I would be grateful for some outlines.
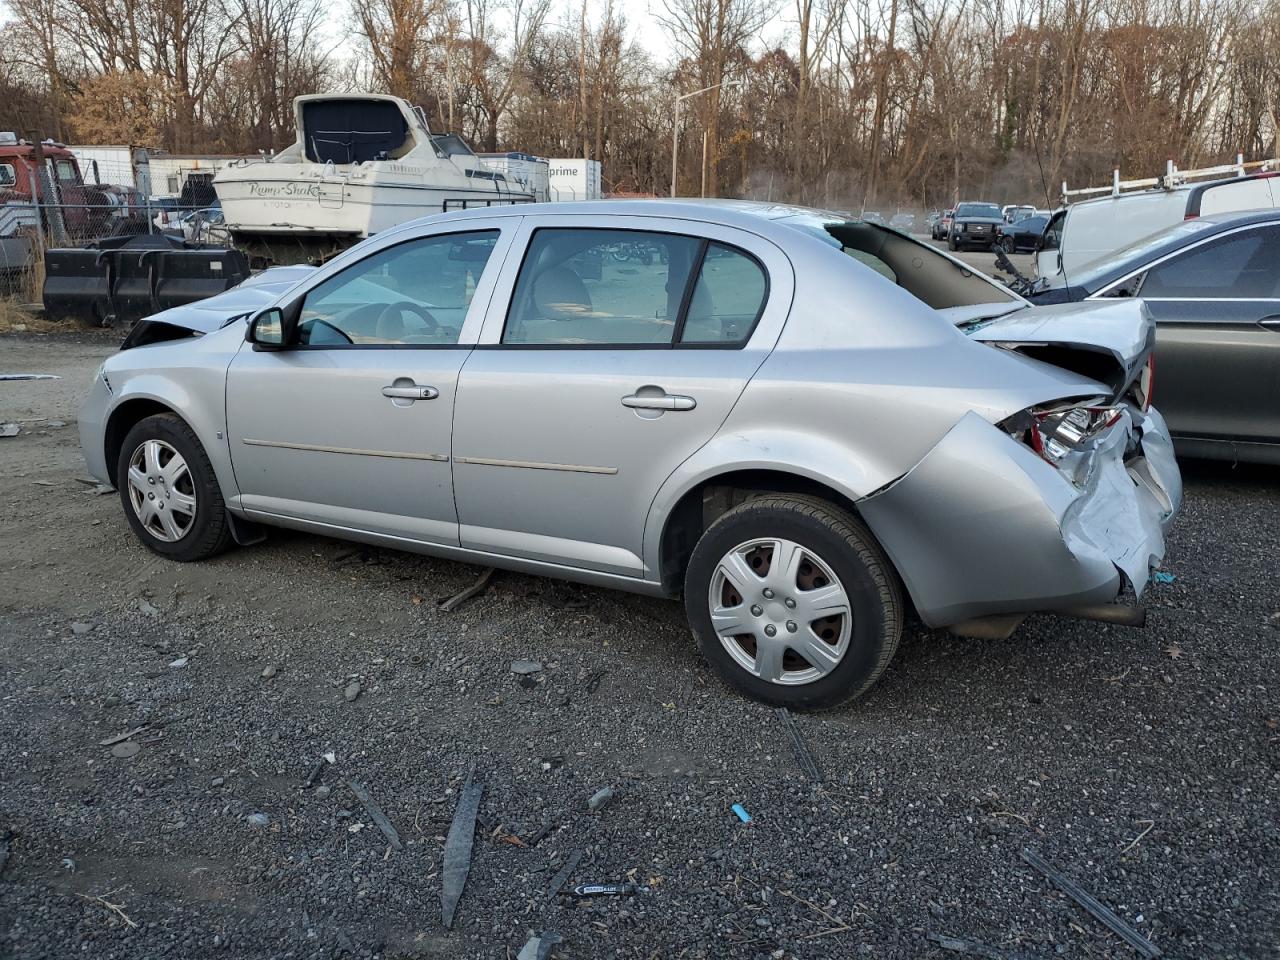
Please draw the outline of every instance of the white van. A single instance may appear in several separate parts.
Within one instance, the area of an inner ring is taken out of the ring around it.
[[[1280,174],[1262,173],[1221,180],[1153,189],[1084,201],[1059,209],[1045,228],[1036,257],[1036,267],[1041,289],[1067,286],[1079,268],[1126,246],[1132,242],[1183,220],[1209,214],[1280,207]]]

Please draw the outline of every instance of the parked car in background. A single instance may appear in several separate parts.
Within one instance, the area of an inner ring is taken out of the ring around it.
[[[1217,214],[1180,222],[1073,272],[1073,284],[1031,295],[1034,302],[1051,303],[1141,298],[1156,321],[1158,376],[1154,389],[1180,452],[1195,456],[1280,464],[1280,210],[1238,214]]]
[[[953,208],[941,212],[940,216],[934,223],[931,232],[932,239],[937,240],[946,240],[950,227],[955,212]]]
[[[1048,216],[1035,215],[1022,218],[996,227],[995,245],[1007,253],[1022,252],[1034,252],[1038,247],[1041,237],[1048,222]]]
[[[862,214],[862,219],[870,223],[884,225],[886,222],[883,214],[878,211],[864,211]]]
[[[1015,223],[1022,219],[1035,215],[1036,211],[1035,207],[1031,205],[1009,205],[1002,208],[1003,219],[1008,223]]]
[[[1030,611],[1136,624],[1141,609],[1112,602],[1130,587],[1140,597],[1181,497],[1180,479],[1162,422],[1141,391],[1150,351],[1150,321],[1137,300],[1040,309],[937,249],[889,228],[823,211],[739,202],[582,202],[474,210],[423,218],[379,232],[251,309],[242,290],[143,320],[91,384],[78,421],[89,473],[118,488],[125,518],[143,544],[166,558],[190,562],[260,538],[267,524],[662,596],[680,595],[703,653],[726,680],[754,698],[795,707],[828,706],[865,692],[891,662],[910,603],[924,623],[979,635],[1006,634]],[[579,269],[585,254],[637,242],[667,251],[646,264],[600,256],[601,280]]]
[[[978,202],[965,202],[958,205],[948,231],[947,237],[949,249],[953,251],[961,249],[992,249],[995,239],[997,227],[1005,223],[999,209],[994,203]]]
[[[916,229],[916,216],[912,213],[897,213],[890,219],[889,226],[907,233],[914,233]]]
[[[1182,221],[1205,215],[1257,209],[1272,209],[1280,206],[1280,173],[1263,173],[1183,185],[1167,189],[1156,188],[1074,203],[1056,212],[1045,232],[1045,241],[1037,254],[1037,273],[1043,286],[1058,287],[1076,284],[1075,271],[1142,238]]]

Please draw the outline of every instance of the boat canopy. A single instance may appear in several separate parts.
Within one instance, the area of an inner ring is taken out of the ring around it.
[[[307,160],[319,163],[331,162],[342,165],[389,159],[402,155],[410,137],[408,125],[398,104],[390,100],[372,100],[368,98],[326,99],[301,102],[302,136]]]

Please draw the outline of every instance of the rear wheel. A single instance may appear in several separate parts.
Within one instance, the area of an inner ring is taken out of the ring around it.
[[[117,482],[127,519],[139,539],[152,551],[176,561],[202,560],[223,551],[232,540],[224,502],[207,455],[194,432],[182,419],[170,413],[144,418],[127,433],[117,465]]]
[[[804,709],[830,707],[863,694],[880,677],[894,654],[901,635],[903,611],[900,589],[892,567],[865,527],[848,513],[816,497],[778,496],[747,501],[718,518],[698,541],[685,576],[686,611],[703,653],[725,680],[751,697],[771,704]]]
[[[1003,237],[998,242],[999,247],[1007,254],[1011,254],[1015,252],[1016,244],[1012,237]]]

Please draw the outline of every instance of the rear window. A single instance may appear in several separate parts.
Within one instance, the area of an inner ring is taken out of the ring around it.
[[[982,304],[1005,304],[1022,301],[1016,295],[925,244],[897,232],[860,221],[824,217],[820,214],[798,214],[778,219],[780,223],[820,239],[911,294],[932,308],[938,310]]]

